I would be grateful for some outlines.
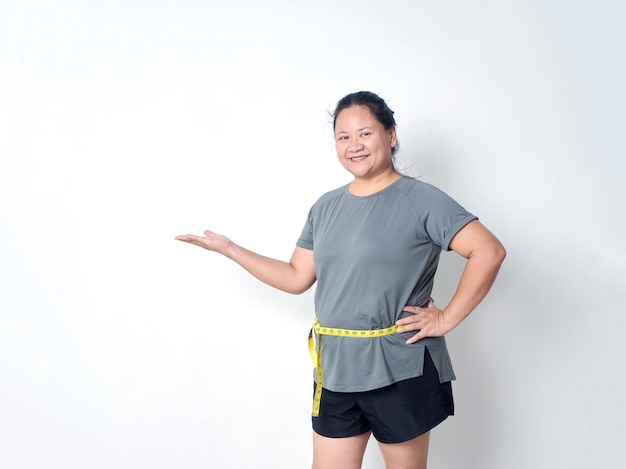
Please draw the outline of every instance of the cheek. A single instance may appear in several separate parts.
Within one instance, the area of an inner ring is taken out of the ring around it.
[[[381,141],[377,142],[377,147],[385,151],[389,151],[395,146],[395,142],[394,140],[390,138],[391,139],[381,139]]]

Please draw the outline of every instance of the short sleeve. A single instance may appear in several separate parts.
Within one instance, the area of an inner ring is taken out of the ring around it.
[[[429,237],[434,244],[439,245],[443,250],[450,251],[450,242],[459,231],[470,222],[477,219],[478,217],[469,212],[446,193],[431,185],[427,195],[429,209],[425,221],[425,228]]]
[[[306,222],[303,228],[300,236],[296,243],[296,246],[306,249],[313,250],[313,239],[312,216],[312,208],[308,214]]]

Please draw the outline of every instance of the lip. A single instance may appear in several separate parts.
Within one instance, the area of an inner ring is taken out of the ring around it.
[[[360,155],[356,156],[350,157],[348,159],[352,162],[359,162],[364,160],[369,156],[367,155]]]

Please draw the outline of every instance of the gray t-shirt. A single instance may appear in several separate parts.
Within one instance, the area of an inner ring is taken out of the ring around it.
[[[297,246],[313,250],[317,280],[315,296],[315,312],[321,326],[348,329],[381,329],[390,327],[401,317],[411,315],[401,311],[405,305],[425,305],[430,298],[441,249],[449,250],[449,243],[457,232],[476,217],[468,212],[445,193],[431,185],[409,177],[403,177],[381,191],[365,197],[352,196],[347,185],[322,195],[311,209]],[[422,374],[424,351],[426,346],[438,370],[441,383],[455,379],[444,337],[426,338],[410,346],[404,342],[416,332],[369,338],[323,336],[321,351],[324,389],[341,392],[355,392],[375,389]]]

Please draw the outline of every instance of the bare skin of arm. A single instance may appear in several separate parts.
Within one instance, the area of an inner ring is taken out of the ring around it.
[[[192,234],[176,236],[176,240],[186,242],[223,255],[237,263],[256,278],[266,284],[279,290],[294,294],[301,294],[310,288],[316,280],[313,251],[296,247],[289,262],[279,260],[267,257],[244,248],[234,243],[228,237],[206,230],[204,236],[190,235]]]
[[[471,313],[487,294],[494,282],[500,267],[506,255],[506,251],[498,239],[482,225],[478,220],[471,222],[459,231],[451,241],[450,246],[453,251],[468,259],[463,271],[455,293],[447,306],[443,309],[439,309],[431,302],[424,308],[413,306],[406,306],[403,310],[414,315],[396,321],[400,332],[419,331],[406,342],[413,343],[425,337],[435,337],[444,335],[456,327]]]

